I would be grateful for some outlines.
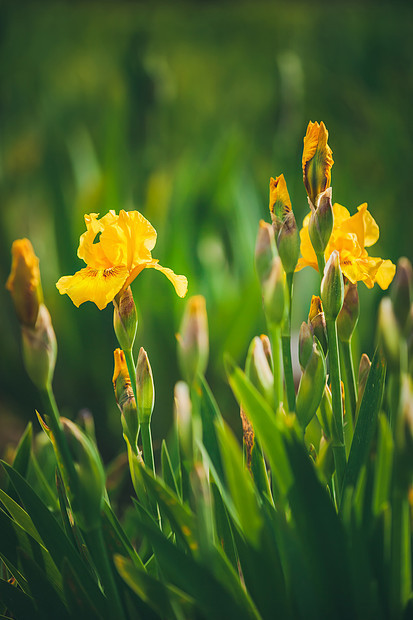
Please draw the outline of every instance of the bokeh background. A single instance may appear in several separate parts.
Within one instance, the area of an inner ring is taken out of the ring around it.
[[[395,260],[403,254],[412,259],[413,212],[411,193],[413,146],[412,102],[413,98],[413,12],[410,4],[303,3],[293,2],[182,3],[84,2],[78,4],[57,2],[4,2],[0,3],[0,448],[16,438],[40,402],[22,367],[19,328],[4,284],[10,269],[10,249],[13,239],[29,236],[40,259],[45,300],[52,314],[59,347],[54,386],[61,412],[72,419],[83,409],[93,412],[99,444],[107,461],[123,450],[119,416],[112,390],[114,336],[111,306],[101,312],[90,302],[76,309],[67,296],[60,296],[54,286],[59,277],[83,267],[76,255],[79,236],[84,231],[83,213],[138,208],[158,230],[158,242],[153,254],[162,264],[188,276],[190,294],[205,294],[210,322],[210,359],[207,376],[225,417],[238,428],[238,409],[225,379],[222,356],[226,350],[242,365],[251,338],[265,330],[253,255],[259,218],[268,219],[268,184],[270,176],[285,174],[299,226],[308,209],[301,174],[302,140],[309,120],[326,122],[335,163],[332,173],[334,199],[353,211],[365,200],[381,228],[381,238],[370,254]],[[147,349],[155,376],[156,404],[152,425],[156,446],[172,424],[173,385],[179,378],[175,337],[186,302],[177,298],[167,279],[148,269],[132,285],[140,318],[137,345]],[[373,320],[382,291],[360,286],[362,313],[357,348],[372,355],[374,345]],[[308,267],[295,280],[294,331],[307,316],[316,276]]]

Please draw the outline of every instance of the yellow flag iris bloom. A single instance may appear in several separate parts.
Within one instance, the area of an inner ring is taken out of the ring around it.
[[[379,237],[379,227],[367,209],[367,203],[360,205],[356,214],[352,216],[346,208],[337,203],[333,205],[334,223],[330,239],[325,250],[325,256],[326,262],[334,250],[339,252],[341,270],[348,280],[353,283],[360,281],[364,282],[368,288],[372,288],[376,281],[382,289],[387,289],[395,274],[396,267],[391,261],[369,256],[366,249],[376,243]],[[300,235],[301,243],[300,248],[302,256],[298,262],[296,272],[307,266],[311,266],[318,270],[317,257],[311,243],[308,228],[311,212],[305,217]]]
[[[73,275],[60,278],[56,285],[61,294],[67,294],[78,308],[84,301],[92,301],[102,310],[119,293],[127,288],[144,268],[153,268],[162,272],[172,283],[178,296],[185,297],[187,290],[187,280],[185,276],[175,274],[171,269],[162,267],[156,259],[152,258],[151,252],[156,243],[157,233],[148,220],[138,211],[120,211],[118,215],[112,210],[101,218],[95,213],[85,215],[86,232],[81,235],[77,256],[84,260],[87,266]]]

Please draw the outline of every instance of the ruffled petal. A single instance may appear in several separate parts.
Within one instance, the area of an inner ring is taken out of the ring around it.
[[[105,254],[99,237],[106,226],[111,225],[118,217],[114,211],[110,211],[98,221],[99,214],[95,213],[87,214],[84,217],[87,229],[81,236],[77,253],[78,257],[85,261],[87,265],[95,269],[102,269],[109,268],[114,265]]]
[[[93,301],[101,311],[109,302],[113,300],[116,295],[121,289],[128,275],[126,267],[122,266],[114,267],[107,269],[94,269],[88,266],[71,276],[65,276],[59,279],[56,285],[61,294],[67,294],[78,308],[84,301]]]
[[[113,225],[106,227],[102,232],[100,240],[105,254],[112,264],[127,266],[130,272],[137,266],[142,263],[152,260],[151,251],[155,245],[156,241],[156,231],[145,217],[137,211],[132,211],[128,212],[121,210],[119,214],[117,222]]]

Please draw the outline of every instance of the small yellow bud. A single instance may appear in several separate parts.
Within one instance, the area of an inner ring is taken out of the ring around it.
[[[316,337],[319,341],[323,349],[324,354],[326,355],[328,347],[326,329],[326,322],[322,304],[320,297],[312,295],[312,297],[308,319],[309,326],[312,332]]]
[[[129,441],[132,446],[136,446],[136,444],[139,428],[139,423],[136,403],[126,362],[124,352],[119,348],[114,351],[114,367],[113,382],[115,397],[120,411],[122,415],[122,422],[125,434],[128,436]]]
[[[11,272],[6,283],[6,288],[10,291],[19,321],[23,325],[30,327],[34,327],[38,316],[39,308],[43,298],[40,279],[39,260],[35,254],[31,243],[27,238],[15,240],[12,245],[12,263]]]

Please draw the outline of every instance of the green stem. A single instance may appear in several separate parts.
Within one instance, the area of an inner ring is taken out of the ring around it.
[[[141,432],[141,436],[143,452],[143,457],[145,465],[155,473],[154,463],[153,448],[151,433],[150,422],[141,422],[140,426]]]
[[[131,384],[135,398],[135,402],[138,402],[137,398],[136,375],[136,368],[131,349],[123,349],[127,366],[131,382]]]
[[[345,388],[345,393],[347,397],[347,413],[351,419],[353,428],[355,427],[356,419],[355,420],[357,402],[357,398],[356,394],[357,392],[355,375],[351,349],[351,341],[340,341],[340,349],[343,373],[343,377]]]
[[[283,384],[282,367],[281,344],[281,329],[280,325],[272,324],[269,327],[271,339],[273,362],[274,390],[274,403],[275,411],[277,411],[281,402],[283,401]]]
[[[85,533],[85,537],[103,588],[107,601],[108,613],[108,617],[115,618],[121,620],[125,620],[125,615],[110,563],[103,536],[101,524],[98,527]]]
[[[410,593],[411,574],[410,541],[410,511],[407,488],[401,488],[397,483],[393,493],[392,502],[391,534],[391,606],[393,617],[401,617],[408,600]]]
[[[346,454],[344,440],[343,408],[342,404],[341,383],[341,378],[338,347],[336,320],[326,316],[329,358],[330,376],[332,399],[333,421],[333,432],[334,444],[333,451],[335,463],[337,479],[337,491],[338,499],[337,504],[340,504],[343,481],[346,465]]]
[[[70,498],[74,496],[76,484],[77,475],[62,426],[59,413],[51,385],[48,385],[44,390],[40,390],[40,393],[48,424],[52,433],[55,452],[59,467]]]
[[[288,273],[286,277],[287,283],[286,287],[288,307],[288,311],[282,327],[282,352],[284,372],[286,390],[287,396],[288,408],[290,412],[295,411],[296,404],[296,400],[291,353],[291,324],[292,302],[293,273]]]
[[[316,254],[319,272],[320,274],[320,282],[322,278],[323,278],[325,265],[325,258],[324,253],[320,254]]]

